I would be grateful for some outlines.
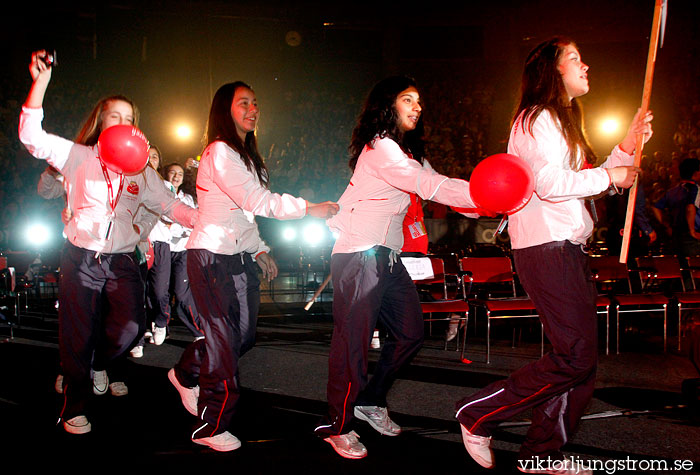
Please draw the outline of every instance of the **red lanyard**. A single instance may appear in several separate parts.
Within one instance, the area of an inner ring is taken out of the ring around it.
[[[121,196],[123,187],[124,179],[123,174],[119,174],[120,182],[119,189],[117,195],[116,200],[114,199],[112,183],[109,177],[108,171],[105,165],[101,159],[99,159],[100,164],[107,184],[109,196],[109,203],[112,211],[112,215],[114,215],[116,207]]]
[[[417,206],[418,202],[418,198],[416,193],[410,193],[410,196],[411,206]],[[413,218],[414,216],[414,222],[417,222],[418,220],[417,212],[415,212]]]
[[[109,204],[111,208],[111,213],[110,220],[107,231],[105,237],[106,241],[110,238],[113,225],[113,219],[115,215],[115,210],[121,196],[123,188],[124,180],[124,174],[119,174],[120,181],[119,188],[117,195],[115,200],[114,198],[113,187],[110,179],[108,171],[105,165],[102,160],[98,157],[108,189],[108,195]]]

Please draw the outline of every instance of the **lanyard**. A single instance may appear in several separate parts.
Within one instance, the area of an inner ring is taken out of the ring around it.
[[[418,204],[418,198],[416,193],[410,193],[410,196],[411,206],[417,206]],[[418,213],[416,212],[413,217],[414,218],[414,222],[417,222],[418,220]]]
[[[119,176],[120,180],[119,189],[115,200],[113,190],[112,184],[106,167],[102,160],[98,157],[108,189],[108,195],[109,204],[111,208],[110,220],[105,237],[105,240],[109,240],[113,226],[113,220],[115,216],[115,210],[121,196],[123,188],[124,180],[124,175],[120,173]]]

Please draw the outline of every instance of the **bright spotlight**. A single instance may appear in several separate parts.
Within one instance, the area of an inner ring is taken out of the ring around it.
[[[189,125],[183,124],[179,124],[181,125],[176,126],[175,133],[177,137],[181,140],[187,140],[191,137],[193,133],[191,128]]]
[[[296,234],[297,234],[295,229],[291,227],[287,227],[282,231],[282,236],[285,241],[292,241],[296,239]]]
[[[322,226],[314,223],[306,226],[303,231],[303,234],[305,242],[313,246],[318,245],[323,239],[324,230]]]
[[[617,133],[619,129],[620,125],[618,119],[614,118],[606,118],[601,122],[600,126],[600,130],[603,134],[607,135],[611,135]]]
[[[26,231],[26,237],[28,241],[31,245],[38,246],[42,246],[46,244],[50,241],[50,233],[49,229],[45,225],[36,223],[29,226]]]

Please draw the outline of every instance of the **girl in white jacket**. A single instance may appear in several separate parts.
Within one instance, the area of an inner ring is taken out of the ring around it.
[[[67,433],[80,434],[91,431],[86,404],[94,389],[90,376],[92,363],[97,374],[113,361],[122,359],[135,343],[145,324],[143,286],[135,254],[136,245],[142,237],[132,221],[141,202],[150,209],[169,216],[192,228],[198,213],[167,192],[155,171],[148,166],[139,174],[128,176],[110,170],[98,156],[96,144],[101,132],[115,124],[136,124],[137,112],[131,101],[122,96],[113,96],[99,101],[74,142],[45,132],[42,128],[44,94],[50,81],[52,69],[46,51],[33,52],[29,68],[33,83],[20,117],[19,132],[20,140],[34,157],[45,160],[66,178],[67,205],[73,213],[65,227],[66,243],[61,257],[59,295],[59,349],[64,378],[63,388],[65,400],[60,417]],[[106,390],[105,381],[94,381]]]
[[[597,338],[596,291],[584,246],[592,232],[594,223],[583,201],[612,188],[626,188],[631,186],[640,169],[632,167],[637,135],[642,133],[647,141],[651,135],[651,114],[635,116],[627,134],[600,167],[595,166],[596,159],[583,131],[582,114],[578,98],[588,92],[588,66],[583,61],[575,43],[567,38],[557,37],[541,43],[527,57],[522,79],[521,99],[513,122],[507,151],[529,163],[535,177],[535,190],[531,199],[521,210],[509,216],[509,231],[516,270],[525,290],[534,303],[553,350],[540,359],[521,368],[505,380],[496,382],[457,402],[456,409],[466,449],[476,462],[489,469],[495,464],[490,445],[490,435],[498,424],[532,408],[532,424],[520,450],[518,470],[528,473],[591,473],[578,467],[538,471],[535,461],[550,459],[560,461],[563,457],[560,448],[570,439],[593,393],[597,361]]]
[[[208,446],[218,451],[231,451],[240,447],[240,441],[227,430],[240,396],[238,364],[244,342],[241,325],[242,307],[248,302],[241,298],[249,284],[247,269],[252,268],[251,249],[258,246],[257,226],[249,222],[243,211],[279,219],[294,219],[309,215],[326,218],[338,211],[334,203],[312,204],[301,198],[269,191],[267,170],[258,151],[255,134],[259,113],[256,96],[251,87],[241,81],[222,85],[213,98],[206,135],[206,148],[202,154],[196,182],[200,218],[189,238],[187,261],[189,280],[205,338],[190,344],[175,367],[169,373],[170,380],[179,392],[186,410],[199,417],[191,437],[194,443]],[[266,253],[258,254],[258,264],[265,266]]]
[[[368,453],[352,428],[353,416],[365,421],[383,435],[398,436],[402,429],[388,415],[386,397],[399,369],[408,364],[422,346],[424,322],[417,291],[409,274],[397,256],[403,245],[403,223],[413,192],[421,198],[460,208],[475,208],[469,192],[469,182],[438,174],[423,157],[423,132],[420,97],[414,80],[398,76],[381,80],[370,93],[353,133],[350,166],[353,172],[349,185],[339,200],[340,212],[327,223],[338,235],[331,257],[334,327],[329,357],[328,412],[316,429],[317,434],[332,445],[338,454],[347,458],[362,458]],[[372,378],[368,381],[367,369],[370,340],[379,320],[387,330],[388,334]]]

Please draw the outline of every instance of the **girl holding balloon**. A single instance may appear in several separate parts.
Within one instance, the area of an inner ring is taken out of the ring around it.
[[[190,227],[195,223],[198,211],[185,205],[163,187],[161,179],[153,169],[145,166],[148,159],[148,145],[143,134],[134,127],[137,122],[137,108],[124,96],[114,96],[101,100],[95,107],[74,142],[45,132],[42,127],[44,96],[52,75],[51,58],[45,51],[33,52],[29,67],[33,82],[20,116],[19,133],[20,140],[34,157],[45,160],[62,174],[67,182],[67,203],[73,213],[65,228],[66,242],[61,256],[59,298],[59,350],[64,379],[64,402],[59,420],[68,433],[81,434],[91,431],[86,405],[93,390],[90,374],[93,363],[96,370],[125,355],[142,332],[145,323],[143,286],[135,253],[136,245],[142,237],[133,225],[133,218],[140,203],[155,212],[165,214]]]
[[[535,305],[553,350],[540,359],[518,370],[506,380],[497,382],[456,403],[456,409],[466,449],[475,461],[487,468],[495,466],[489,436],[497,424],[531,408],[533,421],[518,455],[521,461],[536,458],[562,460],[561,447],[568,441],[593,394],[597,360],[597,337],[596,288],[592,280],[585,245],[592,232],[594,223],[583,201],[610,189],[629,188],[640,170],[632,166],[637,134],[644,134],[645,141],[652,137],[651,114],[636,113],[625,137],[600,167],[593,167],[596,159],[583,131],[581,107],[577,98],[588,92],[588,71],[575,44],[567,38],[558,37],[539,44],[527,57],[522,80],[521,99],[513,120],[507,152],[529,163],[535,178],[535,189],[531,199],[524,207],[509,217],[509,231],[516,270],[523,286]],[[519,464],[520,471],[526,471],[526,464]]]

